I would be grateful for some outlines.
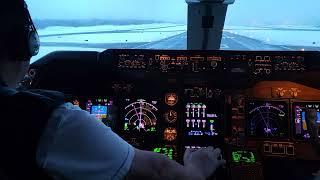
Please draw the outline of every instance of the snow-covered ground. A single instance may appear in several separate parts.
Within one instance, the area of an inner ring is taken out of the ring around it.
[[[140,31],[142,32],[136,32],[114,33],[110,33],[88,34],[83,34],[59,36],[47,37],[41,38],[42,43],[43,42],[66,43],[76,43],[93,44],[114,43],[128,43],[147,42],[151,42],[156,41],[182,33],[183,31],[161,32],[144,32]]]
[[[109,25],[103,26],[81,27],[70,27],[70,29],[63,27],[55,27],[39,30],[39,34],[41,38],[41,42],[70,43],[94,44],[105,43],[128,43],[145,42],[149,42],[156,41],[179,34],[186,31],[186,25],[172,24],[161,24],[156,24],[139,25],[117,26],[113,26]],[[58,34],[55,36],[47,36],[51,34],[52,35]]]
[[[48,27],[44,29],[39,29],[38,31],[42,45],[39,55],[33,58],[32,61],[34,61],[53,51],[64,50],[91,51],[104,51],[103,44],[114,43],[147,43],[154,42],[174,36],[186,32],[187,26],[182,24],[164,23],[156,23],[152,24],[132,25],[106,25],[82,27]],[[320,28],[311,26],[300,26],[280,25],[278,26],[261,26],[257,27],[239,26],[225,26],[225,32],[227,32],[248,37],[254,39],[259,40],[267,44],[283,46],[297,46],[320,47]],[[228,49],[237,49],[237,47],[231,47],[227,44]],[[100,47],[98,48],[86,48],[86,45],[91,45],[87,47]]]
[[[180,24],[164,23],[153,23],[155,24],[132,25],[119,25],[115,26],[111,25],[91,26],[85,27],[64,27],[56,26],[38,30],[42,46],[38,55],[32,58],[32,63],[50,52],[63,50],[72,51],[96,51],[100,52],[106,49],[101,48],[87,48],[79,45],[82,44],[92,44],[121,43],[142,43],[140,42],[148,43],[156,41],[180,34],[186,31],[187,27],[188,26]],[[72,46],[45,46],[46,43],[72,43]]]
[[[132,25],[101,25],[97,26],[77,27],[71,27],[53,26],[38,30],[40,32],[38,32],[40,36],[44,35],[57,34],[74,33],[91,32],[111,31],[132,30],[143,30],[147,29],[148,31],[163,30],[186,30],[186,25],[181,24],[165,23],[154,23],[152,24]]]
[[[256,28],[252,27],[245,27],[241,26],[237,27],[234,26],[230,27],[226,26],[225,31],[228,32],[244,36],[262,41],[267,44],[278,45],[299,46],[320,47],[320,28],[309,26],[276,26],[260,27]]]

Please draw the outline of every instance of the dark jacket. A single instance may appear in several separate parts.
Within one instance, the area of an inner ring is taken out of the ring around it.
[[[0,144],[1,142],[0,151],[0,179],[50,179],[46,172],[38,166],[36,159],[38,146],[42,136],[42,134],[52,113],[56,108],[64,103],[64,95],[61,93],[49,91],[37,90],[19,92],[4,86],[4,82],[0,85]]]

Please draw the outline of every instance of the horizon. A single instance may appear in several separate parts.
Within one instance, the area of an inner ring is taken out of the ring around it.
[[[121,20],[131,19],[140,20],[148,20],[168,22],[185,23],[187,22],[187,5],[184,0],[99,0],[57,0],[53,1],[47,0],[26,0],[29,6],[30,13],[34,19],[43,20],[75,20],[88,19]],[[308,3],[301,2],[300,0],[242,0],[236,0],[234,4],[229,6],[226,18],[226,25],[262,25],[277,24],[285,25],[289,24],[294,25],[320,25],[320,16],[318,12],[318,7],[320,7],[320,0],[308,0]]]

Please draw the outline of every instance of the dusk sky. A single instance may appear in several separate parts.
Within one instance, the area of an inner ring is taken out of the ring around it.
[[[26,0],[29,5],[29,8],[34,19],[120,19],[157,20],[172,22],[186,22],[187,12],[187,5],[184,0]],[[236,0],[235,4],[229,6],[226,23],[230,25],[246,25],[273,24],[278,25],[285,24],[308,25],[316,25],[320,26],[320,16],[319,12],[320,6],[320,0]]]

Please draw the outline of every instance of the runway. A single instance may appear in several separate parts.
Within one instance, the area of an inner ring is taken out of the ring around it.
[[[187,50],[187,34],[185,25],[168,25],[158,24],[160,25],[146,26],[139,26],[132,28],[121,27],[122,29],[113,28],[89,27],[80,27],[74,32],[73,28],[62,27],[60,30],[44,32],[40,33],[41,47],[39,55],[33,58],[32,61],[35,61],[47,54],[54,51],[68,50],[77,51],[103,51],[107,49],[153,49],[176,50]],[[275,45],[256,39],[252,35],[248,37],[244,35],[239,35],[235,29],[224,29],[220,50],[240,50],[257,51],[261,50],[280,51],[292,51],[311,50],[320,51],[320,46],[305,46]],[[268,28],[268,33],[275,34],[280,31],[286,34],[286,30]]]
[[[124,43],[98,43],[96,44],[92,43],[88,43],[56,42],[43,42],[40,44],[44,47],[49,46],[75,47],[88,48],[95,48],[108,49],[113,48],[142,49],[173,49],[182,50],[187,49],[187,32],[181,32],[183,33],[154,42],[146,42]],[[312,47],[296,46],[274,45],[270,45],[264,42],[251,38],[235,34],[228,32],[224,32],[222,37],[221,48],[223,50],[283,50],[290,50],[288,51],[305,49],[312,50],[320,50],[320,47]]]

